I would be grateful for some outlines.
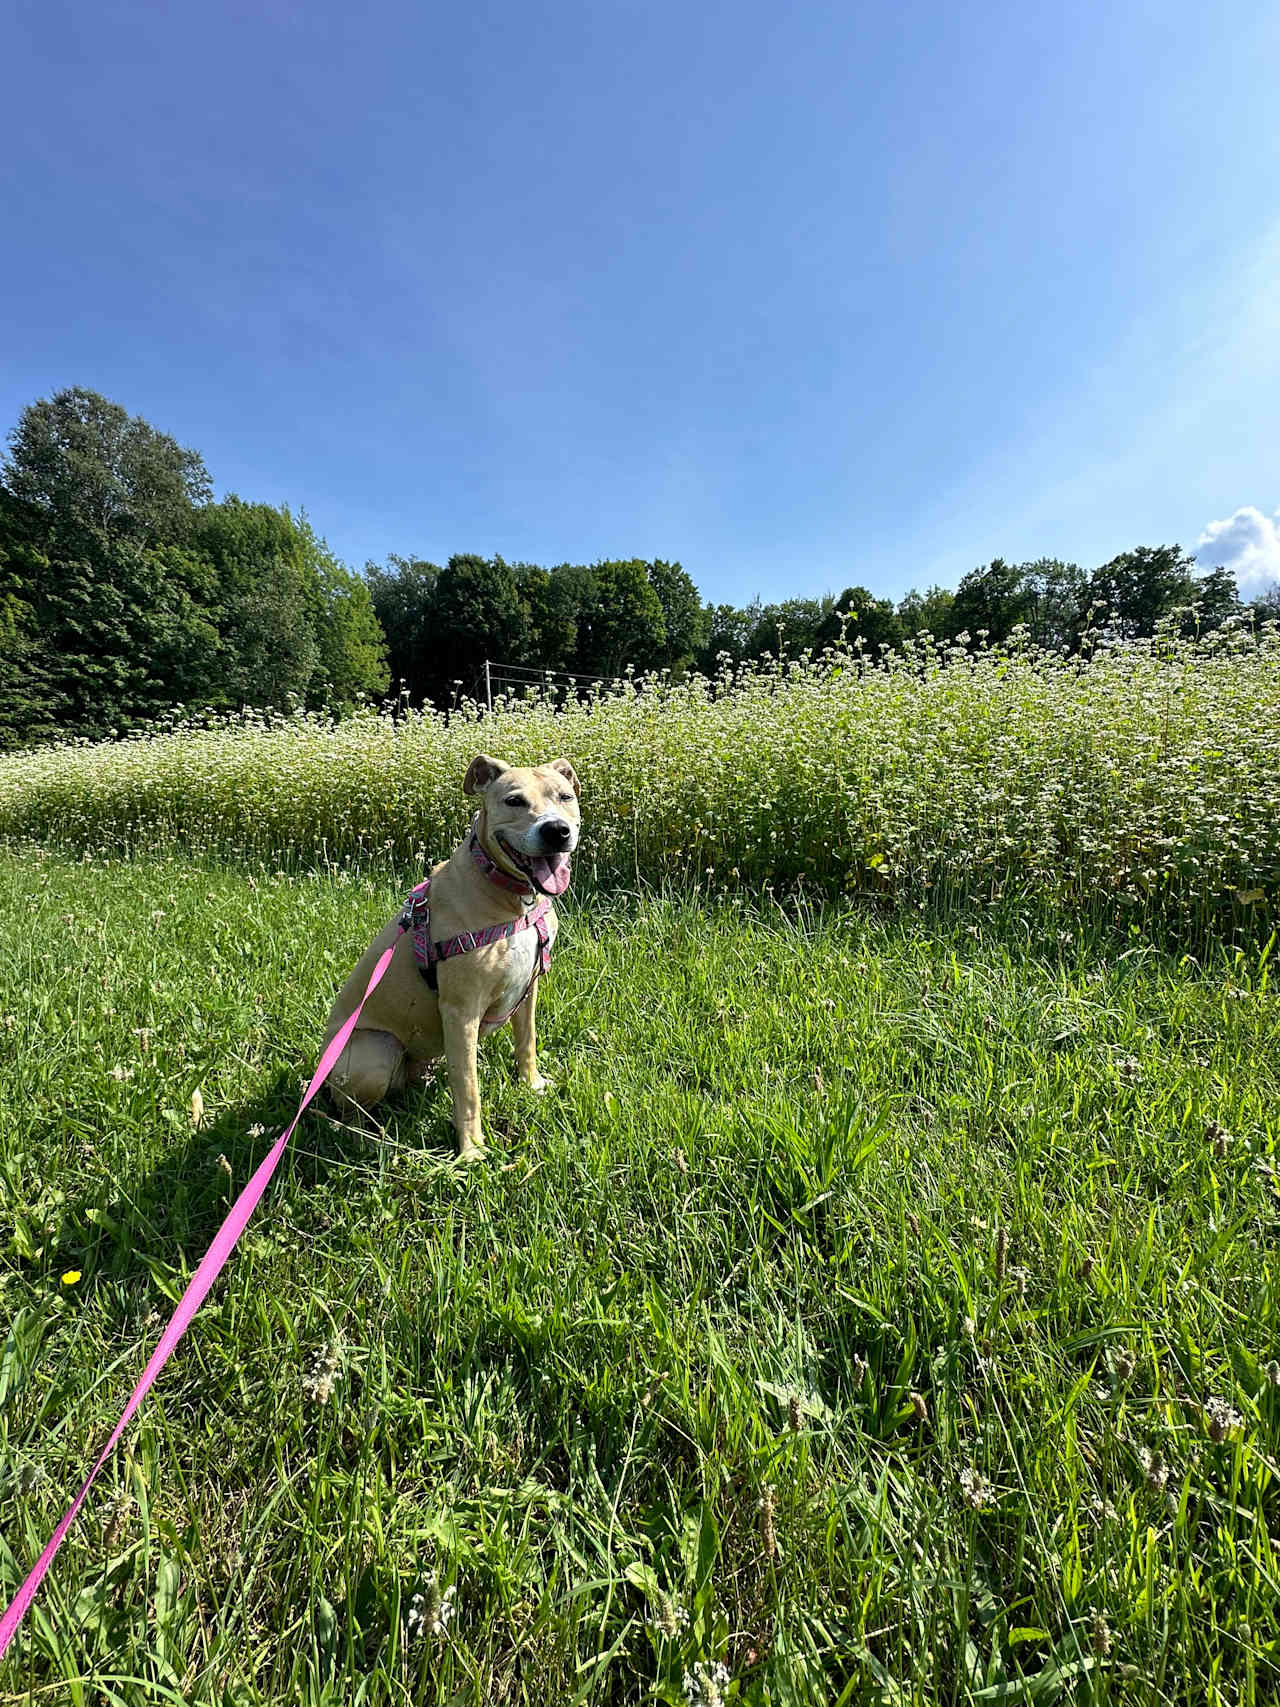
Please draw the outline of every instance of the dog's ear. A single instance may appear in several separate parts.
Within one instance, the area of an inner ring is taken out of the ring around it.
[[[562,758],[551,762],[548,768],[554,770],[566,779],[573,788],[575,795],[580,797],[580,787],[579,780],[570,762]]]
[[[473,758],[468,768],[463,785],[465,794],[475,795],[506,771],[512,768],[509,764],[488,754],[479,754]]]

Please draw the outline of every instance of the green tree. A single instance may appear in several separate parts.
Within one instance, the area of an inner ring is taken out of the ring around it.
[[[0,488],[0,749],[13,748],[55,735],[61,703],[54,681],[55,671],[39,627],[33,601],[35,587],[48,570],[48,561],[35,544],[36,525],[31,510]]]
[[[431,622],[433,637],[431,697],[439,701],[450,699],[459,680],[462,694],[479,694],[485,660],[518,661],[524,657],[528,619],[514,571],[499,558],[491,560],[472,554],[455,554],[437,577],[432,595]]]
[[[686,671],[705,644],[709,623],[700,595],[692,580],[679,563],[656,560],[647,565],[648,580],[661,605],[665,635],[660,663],[677,674]]]
[[[835,608],[836,600],[829,594],[819,598],[796,598],[761,606],[748,643],[748,656],[759,659],[766,655],[789,658],[817,648],[819,632]]]
[[[1195,597],[1195,560],[1175,544],[1156,547],[1141,547],[1119,555],[1093,572],[1090,584],[1090,602],[1103,607],[1094,618],[1098,625],[1121,639],[1152,637],[1159,621],[1190,605]]]
[[[881,647],[886,646],[892,651],[900,650],[904,639],[903,624],[891,600],[877,599],[865,586],[845,587],[833,609],[818,628],[816,640],[819,647],[836,646],[843,635],[846,646],[853,646],[860,638],[865,656],[878,662],[882,656]]]
[[[748,656],[751,637],[759,621],[762,607],[758,599],[743,609],[725,603],[705,606],[706,637],[697,657],[698,668],[704,675],[713,676],[719,672],[725,654],[734,665],[742,663]]]
[[[1028,621],[1032,613],[1033,599],[1021,568],[996,557],[989,565],[974,569],[961,580],[951,607],[950,616],[954,634],[969,633],[975,645],[982,639],[990,646],[1006,641],[1013,628]]]
[[[196,528],[196,546],[215,574],[215,605],[221,652],[218,703],[230,706],[285,707],[291,699],[305,703],[320,660],[317,626],[318,591],[313,573],[309,576],[305,543],[288,512],[266,504],[246,502],[233,494],[201,511]]]
[[[591,566],[590,589],[579,604],[577,670],[603,679],[620,677],[630,665],[640,672],[659,667],[664,654],[666,631],[661,602],[650,581],[643,559],[600,562]]]
[[[952,591],[935,584],[922,593],[913,587],[899,603],[898,612],[905,634],[913,638],[925,631],[939,641],[949,641],[959,630],[960,625],[955,622],[953,614],[955,595]]]
[[[421,704],[430,695],[437,680],[436,662],[438,655],[432,623],[432,602],[440,567],[424,559],[390,555],[386,568],[370,563],[366,565],[366,575],[375,614],[385,635],[392,688],[399,693],[402,683],[411,704]]]
[[[533,668],[561,672],[571,669],[577,644],[578,630],[577,618],[578,592],[571,578],[533,565],[517,565],[515,571],[527,621],[524,656],[518,660]]]
[[[1033,642],[1041,648],[1077,650],[1085,624],[1090,596],[1089,576],[1077,565],[1052,558],[1043,558],[1023,565],[1021,571],[1028,602],[1025,620],[1029,626]]]
[[[307,691],[310,706],[336,711],[350,711],[360,699],[379,699],[387,693],[390,682],[385,636],[376,615],[370,590],[364,579],[348,570],[302,517],[294,524],[302,539],[304,566],[315,577],[312,597],[317,647],[316,667]]]
[[[195,508],[209,501],[212,487],[201,457],[92,390],[68,388],[26,407],[10,437],[10,450],[4,466],[4,481],[11,494],[44,514],[62,536],[93,534],[106,538],[130,538],[151,544],[181,540],[188,533]]]
[[[1224,567],[1216,567],[1194,582],[1194,610],[1188,613],[1183,625],[1185,632],[1206,634],[1218,629],[1244,610],[1234,574]]]
[[[93,391],[72,387],[26,407],[12,432],[2,477],[8,512],[6,550],[24,589],[14,635],[39,690],[28,728],[36,735],[52,715],[65,733],[91,736],[127,728],[208,687],[210,640],[217,641],[203,608],[208,579],[187,545],[210,489],[200,457]]]

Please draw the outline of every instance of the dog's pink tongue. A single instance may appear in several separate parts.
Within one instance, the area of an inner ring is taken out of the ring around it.
[[[570,860],[568,854],[558,853],[545,858],[535,858],[530,863],[530,869],[536,883],[544,893],[559,895],[567,888],[570,880]]]

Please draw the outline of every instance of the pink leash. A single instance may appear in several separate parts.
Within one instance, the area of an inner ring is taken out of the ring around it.
[[[102,1467],[184,1333],[228,1259],[269,1182],[302,1115],[341,1054],[365,1004],[388,968],[403,930],[379,958],[359,1005],[325,1050],[291,1124],[277,1140],[235,1202],[193,1276],[129,1400],[120,1419],[70,1508],[61,1520],[41,1556],[0,1620],[0,1659],[5,1654],[65,1536]]]

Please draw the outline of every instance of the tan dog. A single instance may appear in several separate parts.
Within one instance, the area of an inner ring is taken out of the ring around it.
[[[535,1014],[540,932],[520,925],[533,915],[541,898],[562,893],[569,883],[569,857],[579,837],[578,779],[567,759],[523,769],[482,753],[471,762],[462,786],[481,803],[472,830],[449,859],[434,867],[430,882],[430,941],[451,943],[450,957],[435,961],[436,991],[428,986],[409,931],[400,936],[390,967],[367,1003],[358,1025],[326,1083],[340,1109],[368,1109],[393,1092],[424,1077],[426,1062],[445,1054],[460,1160],[478,1157],[484,1150],[477,1071],[477,1046],[481,1034],[510,1020],[514,1031],[518,1077],[535,1092],[548,1088],[536,1064]],[[339,993],[327,1022],[326,1044],[356,1008],[379,956],[397,939],[399,915],[380,931]],[[454,938],[515,923],[515,933],[459,953]],[[559,925],[548,900],[544,919],[549,946]]]

